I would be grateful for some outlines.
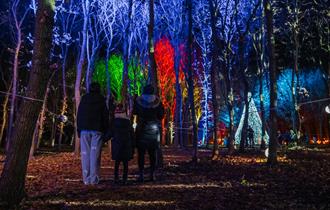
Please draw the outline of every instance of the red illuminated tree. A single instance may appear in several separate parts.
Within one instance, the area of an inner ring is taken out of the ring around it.
[[[176,94],[175,87],[176,79],[174,67],[174,49],[169,40],[169,39],[164,37],[157,42],[155,46],[155,55],[156,63],[158,71],[158,76],[160,91],[160,97],[167,113],[170,118],[165,120],[172,121],[174,117],[174,112],[176,104]],[[181,70],[180,78],[183,79],[183,74]]]

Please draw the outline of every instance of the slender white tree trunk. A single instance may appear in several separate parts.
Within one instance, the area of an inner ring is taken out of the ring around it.
[[[75,125],[75,155],[79,155],[80,142],[77,133],[77,128],[76,117],[80,100],[80,90],[82,75],[83,67],[85,59],[86,50],[87,36],[88,17],[89,11],[89,4],[90,4],[89,0],[83,1],[85,0],[82,0],[82,4],[84,15],[83,28],[82,35],[82,37],[83,35],[80,55],[77,67],[76,77],[75,86],[75,92],[74,90],[75,96],[75,121],[74,119]]]
[[[17,43],[15,51],[14,60],[13,71],[13,75],[12,82],[13,80],[11,95],[10,109],[9,120],[8,130],[7,137],[6,148],[7,152],[10,145],[10,139],[12,135],[12,131],[14,119],[15,109],[15,105],[17,92],[18,78],[18,66],[19,60],[18,62],[20,50],[22,42],[21,32],[19,24],[16,18],[15,18],[17,33]]]

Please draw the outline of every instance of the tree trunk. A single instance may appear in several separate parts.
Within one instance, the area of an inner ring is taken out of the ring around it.
[[[294,56],[294,67],[292,71],[291,85],[292,91],[291,89],[292,99],[292,111],[293,109],[292,118],[292,128],[296,135],[299,127],[299,122],[298,111],[299,113],[298,106],[298,95],[297,91],[299,79],[298,76],[298,50],[297,36],[295,30],[294,33],[294,40],[295,45]]]
[[[80,91],[82,75],[83,67],[85,59],[86,49],[88,24],[89,8],[89,0],[86,1],[82,0],[82,5],[84,16],[82,36],[82,42],[80,55],[77,67],[75,86],[75,93],[74,91],[75,99],[75,117],[74,115],[75,121],[74,119],[75,125],[75,152],[74,150],[75,155],[79,155],[80,143],[77,132],[77,127],[76,116],[78,108],[80,101]]]
[[[57,117],[55,113],[58,113],[58,102],[57,104],[58,96],[58,88],[54,88],[54,95],[52,99],[53,99],[53,103],[52,118],[52,122],[51,139],[51,145],[54,149],[55,145],[56,138],[57,126]],[[58,83],[59,79],[57,74],[57,79],[55,80],[54,85],[56,87],[58,87]]]
[[[9,122],[8,127],[6,146],[6,152],[9,148],[11,143],[10,141],[14,124],[15,110],[16,99],[18,82],[18,76],[19,56],[20,50],[22,43],[22,37],[20,25],[17,19],[17,14],[13,14],[15,17],[15,22],[17,33],[17,40],[15,52],[14,56],[14,60],[12,84],[11,98],[10,105]]]
[[[269,151],[268,162],[271,166],[277,163],[277,106],[277,76],[275,58],[275,42],[273,30],[273,12],[270,0],[263,0],[264,7],[265,13],[267,33],[266,32],[268,51],[269,55],[269,62],[270,84],[270,130]]]
[[[319,120],[319,127],[318,125],[319,129],[318,129],[319,131],[319,138],[322,142],[323,140],[323,136],[324,138],[323,131],[323,113],[324,115],[323,107],[319,101],[317,104],[319,116],[318,122]]]
[[[106,53],[105,69],[106,73],[106,89],[107,93],[106,97],[107,105],[109,105],[108,101],[109,102],[110,101],[111,93],[111,82],[110,84],[111,78],[110,80],[109,64],[110,49],[108,46]],[[110,108],[109,106],[108,109]]]
[[[247,144],[247,132],[248,126],[249,114],[249,103],[248,88],[249,88],[248,83],[246,78],[245,73],[243,73],[244,77],[243,81],[244,85],[244,100],[245,112],[243,118],[244,116],[243,122],[243,126],[241,132],[241,136],[240,143],[239,152],[243,152],[245,151],[245,147]]]
[[[148,27],[148,39],[149,63],[149,69],[148,67],[150,80],[151,83],[155,88],[157,95],[159,94],[158,80],[156,63],[154,55],[154,0],[149,0],[149,22],[150,20]]]
[[[296,135],[297,135],[300,128],[300,122],[298,102],[299,96],[299,91],[297,94],[297,89],[299,86],[299,76],[298,61],[299,51],[298,30],[298,25],[299,23],[297,11],[298,9],[298,0],[295,0],[294,17],[295,15],[294,23],[292,27],[294,47],[293,57],[294,61],[294,67],[292,71],[292,79],[291,83],[292,91],[292,105],[293,109],[292,118],[292,128]]]
[[[263,5],[261,2],[260,7],[261,5],[262,15],[261,30],[260,39],[258,40],[260,43],[259,53],[260,59],[258,63],[259,69],[260,69],[259,74],[259,80],[260,88],[259,86],[260,110],[260,114],[262,126],[261,138],[261,142],[260,149],[265,149],[266,147],[266,143],[265,139],[266,133],[266,116],[264,103],[263,86],[263,78],[265,70],[265,34],[265,15]]]
[[[218,138],[217,134],[218,134],[217,130],[218,126],[218,116],[219,108],[218,110],[217,91],[218,71],[217,66],[219,66],[218,58],[217,51],[218,53],[217,44],[216,25],[216,16],[214,7],[213,2],[212,0],[209,0],[209,5],[211,17],[212,42],[211,48],[212,56],[211,77],[212,96],[213,116],[213,137],[214,141],[213,146],[212,159],[216,159],[219,155]]]
[[[195,108],[194,101],[194,87],[193,78],[192,57],[192,44],[193,40],[192,27],[192,0],[187,0],[188,18],[188,30],[187,57],[188,67],[187,65],[188,77],[188,94],[192,120],[193,130],[193,146],[194,150],[193,155],[193,159],[192,157],[193,162],[197,162],[198,143],[197,132],[197,126]]]
[[[32,143],[31,138],[33,134],[35,122],[36,122],[42,105],[40,101],[30,100],[24,100],[21,105],[18,111],[16,121],[16,125],[13,130],[11,138],[11,144],[6,157],[4,166],[0,180],[0,200],[2,204],[11,206],[19,204],[25,195],[24,187],[30,148]],[[49,75],[49,64],[50,50],[52,46],[52,37],[53,21],[54,12],[49,1],[39,0],[35,28],[34,52],[32,62],[32,67],[27,87],[26,96],[32,98],[41,98],[44,94],[46,87],[46,82]]]
[[[179,82],[180,66],[180,53],[178,43],[178,41],[175,41],[174,45],[175,53],[174,63],[175,79],[176,100],[175,107],[174,127],[175,127],[174,145],[177,146],[181,146],[180,143],[180,138],[182,130],[182,127],[180,127],[182,120],[181,115],[182,117],[181,102],[182,98],[181,87]]]
[[[36,133],[35,131],[32,140],[32,144],[30,152],[30,157],[34,156],[36,149],[38,149],[40,144],[43,132],[44,127],[45,117],[47,106],[48,98],[50,90],[50,85],[52,81],[52,79],[55,73],[55,71],[54,71],[51,76],[48,80],[46,88],[46,91],[44,96],[42,108],[38,118],[37,122],[35,126],[36,128]]]
[[[243,121],[243,125],[241,133],[240,145],[239,150],[240,152],[244,152],[245,150],[245,146],[247,143],[247,130],[248,126],[249,110],[249,98],[248,94],[249,90],[249,86],[244,69],[244,35],[240,35],[239,40],[239,70],[241,73],[243,77],[244,93],[245,115],[242,117],[244,117]]]
[[[260,85],[259,90],[260,96],[259,94],[260,102],[260,107],[261,113],[260,111],[262,127],[261,142],[260,149],[265,149],[266,147],[265,136],[266,132],[265,125],[266,121],[266,117],[264,105],[263,87],[263,73],[260,73],[259,77],[259,81]],[[262,70],[261,70],[262,72],[264,71]]]
[[[229,114],[229,127],[228,142],[229,140],[228,149],[228,153],[231,154],[235,151],[235,145],[234,147],[235,142],[234,127],[234,115],[233,98],[233,92],[232,88],[230,88],[229,97],[229,104],[227,105]]]
[[[122,101],[124,102],[124,106],[127,107],[128,103],[128,99],[129,93],[128,91],[129,87],[128,81],[129,82],[128,74],[129,68],[129,56],[130,58],[129,51],[130,45],[129,41],[129,37],[131,24],[133,1],[131,0],[129,0],[128,17],[128,22],[125,29],[125,33],[123,43],[123,76],[122,74],[123,80],[122,78],[123,83],[121,92],[122,98],[123,96]]]
[[[6,95],[2,105],[3,106],[2,113],[2,122],[0,130],[0,145],[1,145],[3,138],[4,134],[4,130],[6,129],[8,117],[8,105],[10,94],[9,94],[12,88],[12,82],[11,82],[7,92],[8,94]]]
[[[34,155],[36,150],[37,144],[36,142],[38,138],[38,133],[40,121],[41,113],[40,113],[38,117],[37,122],[34,129],[32,140],[32,144],[30,150],[29,156],[29,160],[33,159],[34,157]]]
[[[67,103],[68,97],[67,99],[66,81],[66,66],[67,50],[67,46],[65,49],[64,56],[62,62],[63,62],[61,66],[62,70],[62,83],[63,99],[61,108],[60,113],[60,114],[62,117],[67,114],[68,102]],[[61,147],[64,131],[64,125],[65,123],[61,121],[59,127],[59,137],[58,142],[60,151]]]

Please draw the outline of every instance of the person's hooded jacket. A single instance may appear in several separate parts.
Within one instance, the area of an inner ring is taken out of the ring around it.
[[[99,93],[95,92],[91,92],[83,96],[80,102],[77,115],[77,127],[78,135],[82,130],[95,131],[103,132],[104,134],[109,126],[109,114],[108,110],[106,106],[105,98]]]
[[[125,112],[117,112],[114,114],[114,118],[111,128],[112,126],[112,135],[111,144],[112,160],[127,161],[132,159],[133,157],[133,153],[135,144],[134,139],[134,133],[133,128],[131,122],[129,118],[126,114]]]
[[[161,120],[164,115],[164,109],[159,97],[153,94],[153,90],[148,91],[147,88],[142,95],[136,99],[133,110],[133,115],[137,115],[136,139],[137,147],[148,148],[152,149],[158,147],[160,142]]]

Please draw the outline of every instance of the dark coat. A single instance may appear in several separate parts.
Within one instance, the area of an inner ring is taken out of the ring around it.
[[[112,160],[114,160],[127,161],[133,158],[134,140],[134,134],[131,122],[128,118],[117,117],[117,115],[115,115],[112,126],[112,137],[111,144]]]
[[[161,133],[161,120],[164,115],[164,109],[162,104],[157,96],[153,95],[142,95],[136,99],[133,110],[133,114],[138,116],[137,117],[136,139],[137,147],[140,148],[151,149],[155,149],[159,146]]]
[[[100,132],[105,133],[107,129],[109,126],[109,115],[108,110],[106,106],[105,99],[101,94],[97,93],[89,93],[85,95],[84,95],[81,100],[78,108],[77,119],[77,126],[78,134],[83,130],[99,131]]]

